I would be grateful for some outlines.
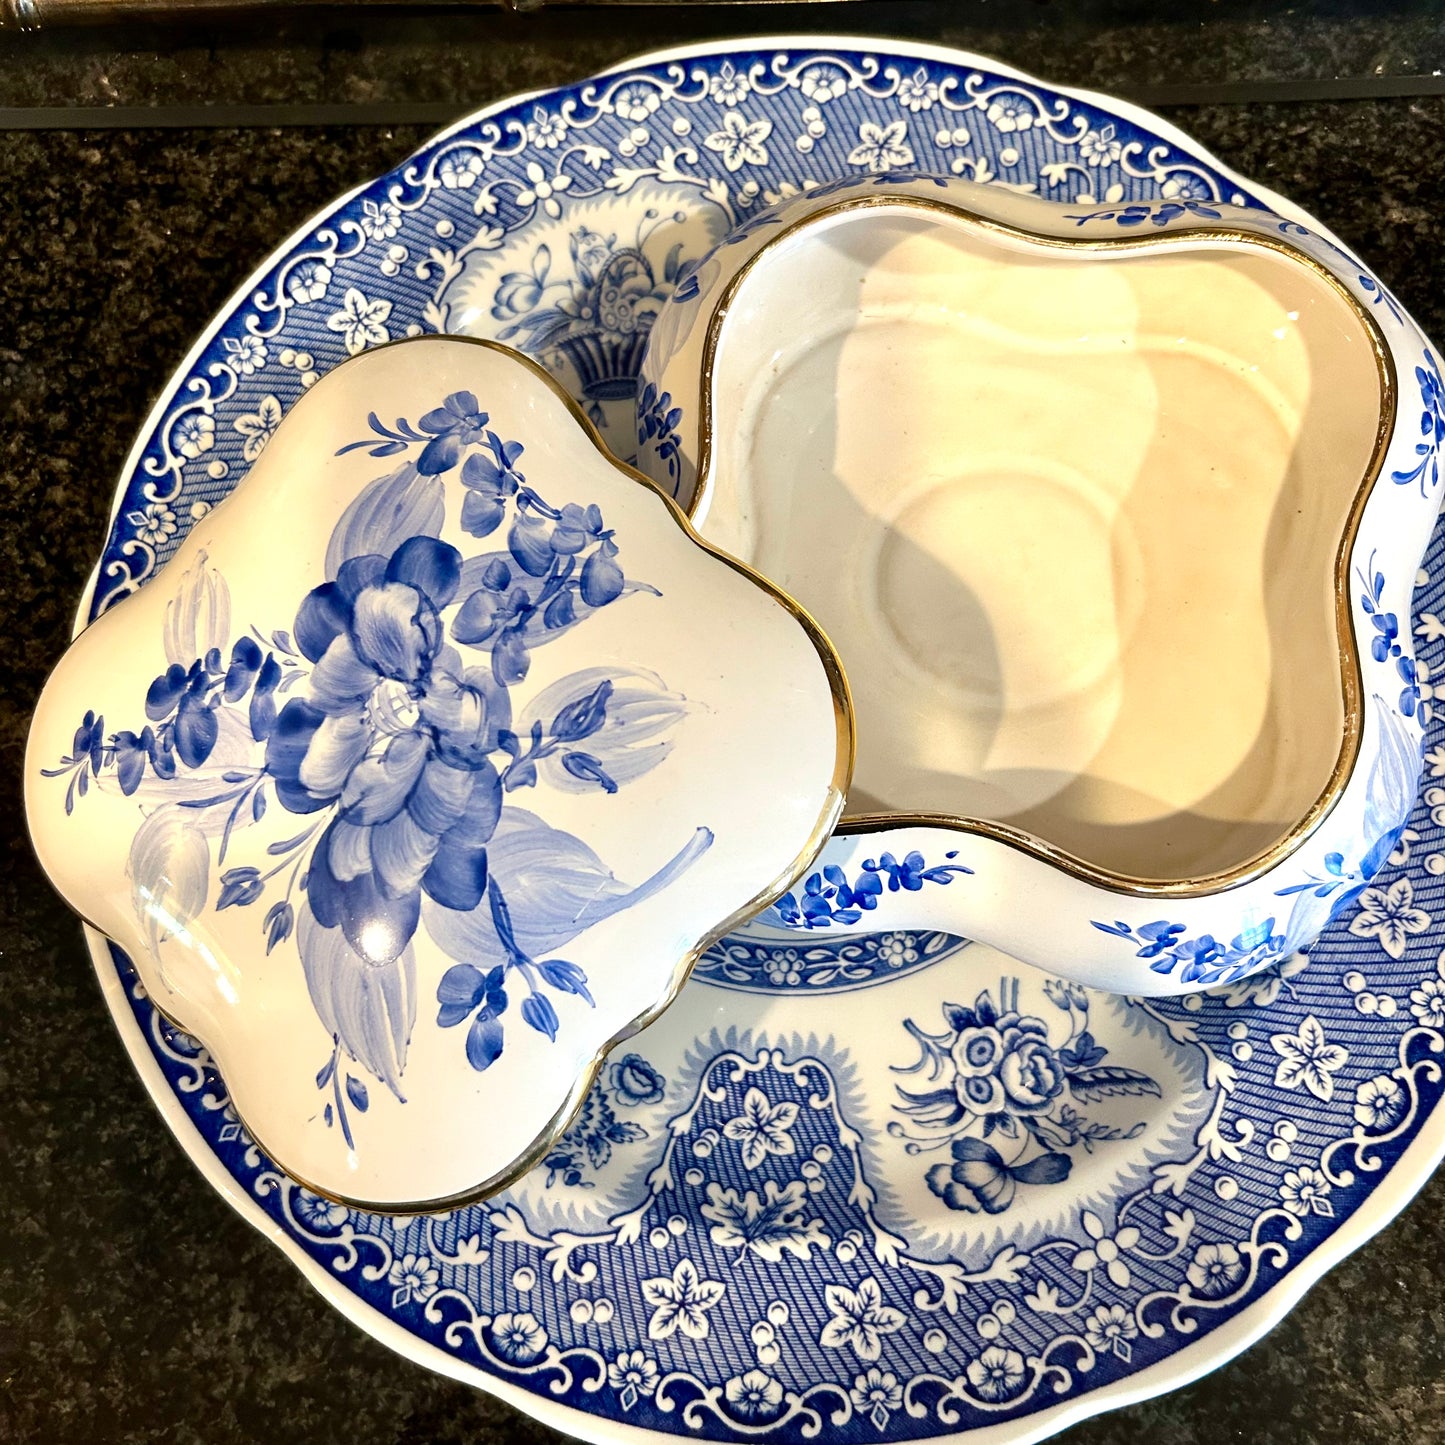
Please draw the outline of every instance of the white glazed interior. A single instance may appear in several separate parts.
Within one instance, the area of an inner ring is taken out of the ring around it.
[[[1326,789],[1341,758],[1345,720],[1336,596],[1337,554],[1376,443],[1383,396],[1372,342],[1352,307],[1314,270],[1266,249],[1216,240],[1170,250],[1049,249],[915,210],[876,207],[833,213],[777,242],[740,283],[718,333],[712,388],[712,458],[693,517],[708,540],[751,563],[811,610],[843,656],[857,706],[858,754],[849,813],[938,813],[1010,823],[1116,876],[1186,881],[1242,867],[1288,835]]]

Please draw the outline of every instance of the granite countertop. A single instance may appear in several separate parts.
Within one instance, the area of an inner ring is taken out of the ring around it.
[[[109,1020],[75,922],[39,876],[13,790],[5,830],[0,1047],[0,1442],[342,1442],[357,1445],[561,1439],[505,1405],[397,1358],[326,1305],[297,1271],[210,1188],[158,1119]],[[0,129],[0,235],[0,602],[11,661],[0,681],[0,740],[9,784],[18,778],[28,710],[68,635],[73,612],[104,535],[115,476],[151,401],[203,325],[253,266],[320,204],[408,154],[432,127]],[[794,6],[788,15],[735,9],[667,15],[420,18],[389,33],[306,17],[281,22],[266,35],[70,37],[0,50],[0,108],[65,105],[336,100],[383,106],[423,100],[467,109],[527,87],[573,79],[626,53],[679,38],[804,28]],[[1372,1445],[1445,1438],[1445,1181],[1435,1180],[1383,1235],[1324,1278],[1282,1324],[1232,1364],[1175,1393],[1077,1426],[1074,1442],[1317,1441]],[[1052,6],[879,4],[807,12],[808,27],[899,33],[971,46],[1060,80],[1156,96],[1180,85],[1438,73],[1445,22],[1409,5],[1386,17],[1221,4],[1159,20],[1104,3]],[[1433,96],[1174,107],[1169,116],[1239,170],[1301,202],[1356,248],[1434,335],[1445,338],[1445,94]]]

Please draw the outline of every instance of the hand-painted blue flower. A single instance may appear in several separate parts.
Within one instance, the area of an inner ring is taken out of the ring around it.
[[[940,1163],[931,1167],[926,1176],[927,1185],[949,1208],[966,1212],[1002,1213],[1012,1203],[1018,1183],[1037,1184],[1061,1182],[1068,1178],[1073,1163],[1067,1154],[1056,1152],[1047,1153],[1019,1166],[1009,1166],[996,1149],[982,1140],[966,1137],[954,1141],[951,1147],[953,1164]]]
[[[268,741],[267,764],[283,806],[302,814],[338,807],[315,848],[308,872],[307,896],[319,924],[340,929],[355,952],[371,964],[389,963],[400,955],[417,927],[422,891],[448,909],[475,909],[486,889],[487,848],[501,809],[501,779],[487,756],[510,719],[508,697],[484,668],[464,668],[458,653],[444,645],[440,613],[457,591],[461,562],[455,549],[430,537],[412,537],[387,557],[373,554],[348,559],[333,581],[315,588],[302,603],[294,628],[297,646],[314,663],[309,698],[288,700]]]
[[[955,1090],[961,1104],[975,1114],[1036,1114],[1046,1112],[1065,1087],[1064,1069],[1056,1051],[1049,1045],[1044,1021],[1010,1011],[998,1016],[991,1008],[982,1017],[976,1009],[959,1009],[949,1018],[959,1032],[949,1052],[956,1071]]]
[[[612,1064],[610,1071],[610,1085],[619,1102],[630,1107],[640,1107],[660,1102],[664,1095],[665,1079],[659,1071],[639,1054],[629,1053]]]
[[[487,413],[480,410],[476,396],[467,390],[450,394],[440,406],[426,413],[419,420],[419,429],[431,438],[418,457],[417,470],[424,475],[435,475],[455,467],[464,447],[479,442],[484,435],[489,418]]]
[[[508,500],[515,495],[525,476],[514,467],[524,450],[521,443],[500,441],[490,457],[478,452],[470,455],[463,464],[460,479],[467,492],[463,502],[460,526],[471,535],[481,537],[491,534],[503,520]]]

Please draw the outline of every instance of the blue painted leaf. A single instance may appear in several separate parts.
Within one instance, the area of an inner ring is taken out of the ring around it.
[[[1016,1181],[1026,1184],[1054,1184],[1066,1180],[1071,1173],[1072,1161],[1068,1155],[1056,1152],[1050,1152],[1021,1166],[1012,1167],[1009,1171]]]
[[[537,781],[537,770],[535,764],[529,761],[508,768],[504,781],[505,790],[510,792],[520,788],[534,786]]]
[[[356,1109],[360,1112],[366,1112],[369,1106],[369,1098],[364,1082],[348,1074],[345,1081],[346,1094]]]
[[[922,880],[946,885],[952,883],[956,876],[972,874],[973,870],[963,865],[955,865],[951,867],[939,867],[924,870],[920,876]]]
[[[1114,1066],[1102,1066],[1069,1073],[1069,1087],[1074,1097],[1082,1102],[1095,1102],[1112,1096],[1143,1095],[1162,1097],[1160,1085],[1147,1075],[1133,1070]]]
[[[334,1051],[316,1076],[316,1084],[319,1089],[324,1088],[330,1082],[336,1066],[337,1055]]]
[[[562,707],[552,720],[550,731],[552,738],[561,742],[580,742],[598,731],[607,720],[607,705],[613,691],[613,682],[603,679],[590,693]]]
[[[264,922],[267,938],[267,954],[291,936],[294,924],[294,910],[288,901],[282,900],[272,906],[265,918]]]
[[[282,679],[282,669],[273,654],[267,654],[256,682],[249,708],[249,724],[253,737],[259,741],[265,741],[274,729],[277,713],[274,695]]]
[[[586,984],[586,974],[579,966],[563,959],[550,959],[538,965],[540,973],[553,986],[564,992],[582,997],[591,1005],[596,1006]]]
[[[143,740],[131,731],[117,733],[114,740],[114,757],[119,785],[123,794],[129,796],[135,792],[143,778],[147,756],[147,750]],[[85,789],[86,776],[82,771],[79,779],[82,793]]]
[[[590,754],[579,751],[570,751],[562,755],[562,765],[569,774],[575,777],[596,782],[607,794],[615,794],[618,790],[618,784],[606,771],[600,761]]]
[[[216,904],[217,911],[233,906],[247,906],[259,899],[264,891],[264,884],[260,877],[259,870],[250,866],[231,868],[221,875],[222,888]]]
[[[571,626],[577,620],[573,598],[573,593],[569,590],[564,590],[555,595],[546,606],[543,615],[544,624],[550,631]]]
[[[323,1115],[325,1123],[328,1128],[332,1126],[334,1117],[333,1106],[327,1102]]]
[[[369,554],[390,554],[399,537],[439,536],[444,518],[444,484],[436,478],[421,475],[415,467],[406,464],[390,475],[371,483],[352,502],[332,532],[326,558],[326,576],[335,580],[344,561]]]
[[[520,631],[512,630],[504,634],[492,648],[492,666],[497,682],[505,687],[515,685],[525,680],[530,667],[530,657],[526,642]]]
[[[434,476],[455,467],[460,457],[462,441],[456,434],[444,434],[433,438],[422,451],[416,463],[417,470],[425,476]]]
[[[189,691],[181,698],[175,721],[175,748],[182,762],[190,769],[204,765],[214,747],[218,736],[218,721],[213,710],[198,693]]]
[[[1085,1029],[1074,1043],[1073,1047],[1061,1051],[1059,1056],[1065,1067],[1072,1074],[1077,1071],[1092,1069],[1103,1061],[1108,1051],[1097,1044],[1091,1033]]]
[[[323,1027],[338,1040],[347,1053],[400,1097],[400,1080],[404,1067],[416,1009],[415,957],[410,944],[390,962],[375,963],[362,958],[348,943],[340,928],[324,928],[308,909],[302,909],[298,929],[301,960],[312,1002]]]
[[[506,513],[506,504],[502,498],[473,490],[468,491],[462,502],[461,528],[470,535],[480,538],[492,534],[501,525]]]
[[[546,1034],[550,1040],[555,1041],[560,1022],[551,1001],[541,994],[533,994],[524,999],[521,1006],[522,1017],[528,1024],[539,1032]]]
[[[189,677],[187,669],[179,663],[172,663],[166,672],[152,682],[146,694],[145,709],[147,717],[154,721],[161,721],[169,715],[188,685]]]
[[[972,1010],[960,1005],[949,1003],[945,1003],[942,1010],[945,1018],[951,1029],[956,1032],[975,1027],[978,1021]]]
[[[87,711],[81,724],[74,733],[71,757],[78,758],[87,753],[90,747],[95,717],[93,711]]]
[[[491,589],[481,588],[471,593],[464,602],[453,619],[450,631],[453,640],[464,645],[473,646],[484,642],[495,633],[503,617],[508,615],[506,599]]]
[[[267,797],[264,786],[257,788],[252,797],[252,811],[253,821],[259,822],[263,817],[267,808]]]
[[[542,577],[550,570],[554,555],[550,538],[550,529],[543,519],[524,514],[515,520],[508,534],[508,548],[517,565],[532,577]]]
[[[233,646],[224,684],[224,698],[227,703],[234,703],[244,696],[257,676],[262,664],[262,653],[255,640],[248,636],[243,636]]]
[[[392,555],[385,573],[386,581],[409,585],[430,599],[434,606],[439,610],[450,604],[456,593],[461,571],[461,555],[452,545],[425,536],[415,536],[406,540]]]
[[[503,1028],[495,1019],[479,1016],[473,1023],[467,1037],[466,1052],[468,1062],[476,1071],[485,1071],[503,1052]]]
[[[624,574],[615,559],[617,549],[613,543],[605,542],[583,563],[580,581],[580,593],[583,601],[592,607],[605,606],[621,595],[624,585]]]
[[[1128,938],[1132,937],[1132,928],[1127,924],[1121,921],[1117,921],[1113,924],[1092,920],[1092,926],[1099,930],[1117,937]]]
[[[481,1002],[487,991],[486,977],[471,964],[457,964],[447,970],[438,984],[436,997],[440,1005],[437,1022],[440,1027],[453,1027],[468,1017]]]

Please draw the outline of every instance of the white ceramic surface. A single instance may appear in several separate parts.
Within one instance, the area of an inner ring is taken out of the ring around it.
[[[503,1186],[555,1143],[592,1082],[599,1054],[671,1001],[699,949],[789,885],[837,818],[851,751],[850,721],[822,642],[768,589],[697,544],[668,500],[612,462],[542,370],[495,346],[432,337],[371,352],[321,380],[289,415],[242,486],[199,524],[160,578],[80,635],[47,684],[31,728],[26,770],[28,820],[41,861],[70,904],[129,952],[159,1007],[213,1050],[247,1126],[284,1168],[322,1193],[374,1207],[422,1208]]]
[[[659,313],[643,365],[644,383],[669,399],[670,428],[643,425],[642,466],[683,500],[703,534],[773,577],[811,611],[839,650],[859,707],[859,756],[844,832],[825,856],[852,896],[879,852],[920,857],[922,886],[826,900],[818,891],[782,901],[783,922],[936,927],[982,939],[1042,966],[1103,988],[1158,993],[1228,980],[1311,941],[1329,918],[1322,882],[1366,882],[1384,860],[1413,798],[1420,764],[1410,639],[1375,618],[1404,610],[1438,503],[1412,481],[1419,394],[1408,382],[1425,342],[1408,324],[1385,334],[1368,312],[1374,283],[1329,243],[1268,212],[1200,203],[1088,210],[971,183],[884,176],[818,189],[752,218],[697,269]],[[927,867],[974,873],[944,893],[928,888]],[[1168,952],[1183,934],[1206,945],[1181,961]],[[1041,904],[1022,915],[1010,901],[1025,892]]]

